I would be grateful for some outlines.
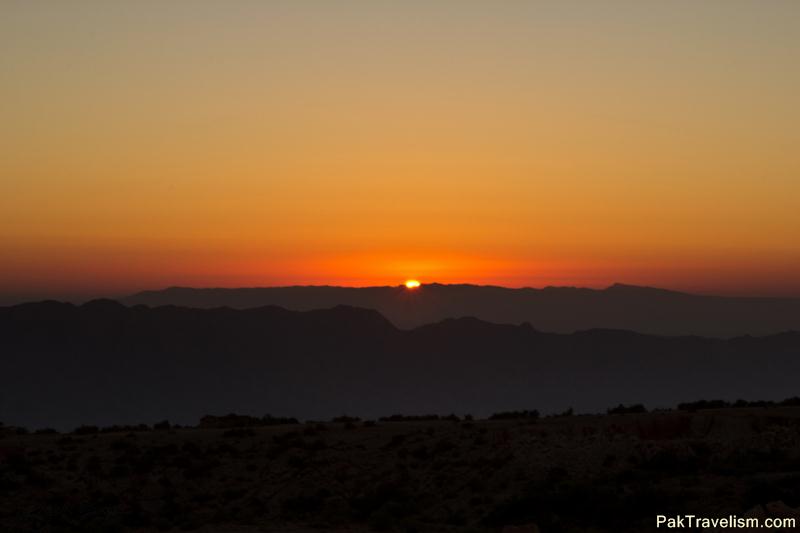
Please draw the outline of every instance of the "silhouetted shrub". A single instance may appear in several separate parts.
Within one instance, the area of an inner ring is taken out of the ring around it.
[[[677,409],[683,411],[691,411],[689,412],[705,409],[717,409],[730,407],[729,402],[722,400],[698,400],[700,401],[682,403],[678,404]]]
[[[767,408],[779,406],[786,407],[800,406],[800,397],[795,396],[783,400],[779,402],[768,400],[754,400],[750,401],[742,399],[738,399],[732,403],[722,400],[702,400],[691,402],[679,403],[676,409],[691,412],[704,409],[744,408]]]
[[[333,418],[332,421],[334,423],[353,423],[360,422],[361,419],[358,417],[352,417],[347,415],[343,415]]]
[[[126,433],[139,432],[143,432],[152,430],[149,425],[143,424],[139,424],[137,425],[115,425],[104,427],[100,431],[103,433],[128,432]]]
[[[275,417],[269,414],[265,414],[261,420],[263,425],[271,426],[272,425],[282,425],[299,424],[298,419],[293,417]]]
[[[239,415],[231,413],[223,416],[206,415],[201,418],[198,427],[212,429],[228,429],[240,427],[250,427],[298,424],[299,422],[296,418],[282,417],[277,417],[267,414],[260,418],[246,415]]]
[[[42,429],[37,429],[34,434],[41,435],[47,435],[58,434],[58,431],[52,428],[40,428]]]
[[[167,430],[171,429],[171,426],[169,422],[170,421],[164,420],[153,425],[153,429],[156,430]]]
[[[635,414],[646,413],[647,411],[644,405],[640,404],[636,404],[628,406],[623,405],[622,403],[617,406],[612,408],[607,409],[607,414]]]
[[[440,416],[435,414],[421,415],[408,415],[394,414],[387,417],[382,417],[378,419],[382,422],[396,422],[419,421],[435,421],[440,420]]]
[[[535,419],[539,418],[540,414],[537,410],[521,410],[519,411],[508,411],[495,413],[490,416],[488,420],[504,420],[527,419]]]
[[[73,433],[77,435],[85,435],[96,434],[100,431],[97,426],[89,425],[84,425],[74,429]]]
[[[223,416],[205,415],[200,420],[199,427],[213,429],[225,429],[254,426],[262,424],[262,419],[255,417],[231,413]]]
[[[735,408],[749,407],[754,408],[752,407],[762,408],[773,407],[777,405],[774,401],[762,400],[748,401],[740,399],[732,404],[724,407],[737,407]]]

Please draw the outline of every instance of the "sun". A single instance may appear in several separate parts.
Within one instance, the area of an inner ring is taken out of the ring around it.
[[[410,279],[412,280],[407,280],[405,283],[406,288],[409,289],[416,289],[420,287],[420,282],[416,280]]]

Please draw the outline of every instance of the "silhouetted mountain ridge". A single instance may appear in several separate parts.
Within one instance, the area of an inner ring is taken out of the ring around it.
[[[580,411],[597,411],[616,404],[672,405],[701,398],[781,399],[797,394],[796,377],[800,371],[800,333],[791,332],[761,337],[750,336],[727,339],[655,336],[612,329],[595,329],[569,334],[545,333],[529,325],[494,324],[472,317],[448,319],[409,330],[397,328],[377,311],[349,306],[303,312],[268,306],[244,309],[126,306],[110,301],[93,301],[80,306],[48,301],[0,308],[0,376],[0,420],[12,425],[72,427],[85,423],[105,425],[169,420],[190,424],[206,413],[278,414],[303,418],[327,418],[344,413],[373,417],[390,413],[472,413],[480,416],[499,411],[529,408],[559,412],[571,406]]]
[[[651,287],[643,287],[618,283],[601,290],[573,287],[511,288],[462,284],[450,285],[431,283],[412,291],[402,287],[369,287],[361,288],[322,286],[224,289],[218,288],[200,289],[174,287],[161,291],[146,291],[122,299],[128,305],[143,304],[154,306],[169,304],[202,308],[225,306],[241,309],[266,305],[275,305],[300,311],[332,307],[339,304],[374,309],[400,328],[408,329],[454,317],[471,316],[493,323],[530,323],[539,330],[565,333],[596,328],[619,329],[659,335],[695,335],[717,337],[733,337],[747,334],[764,335],[800,328],[800,298],[729,297],[697,295]]]

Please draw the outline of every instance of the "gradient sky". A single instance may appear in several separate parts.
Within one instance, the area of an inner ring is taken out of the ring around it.
[[[0,10],[0,300],[111,295],[172,285],[221,286],[308,284],[393,285],[412,277],[424,281],[485,283],[518,286],[572,285],[601,287],[617,281],[720,294],[800,295],[800,2],[792,1],[437,1],[51,1],[4,0]]]

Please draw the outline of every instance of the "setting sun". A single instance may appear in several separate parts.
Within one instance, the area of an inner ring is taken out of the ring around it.
[[[411,289],[416,289],[420,287],[420,282],[416,280],[407,280],[405,283],[406,288]]]

